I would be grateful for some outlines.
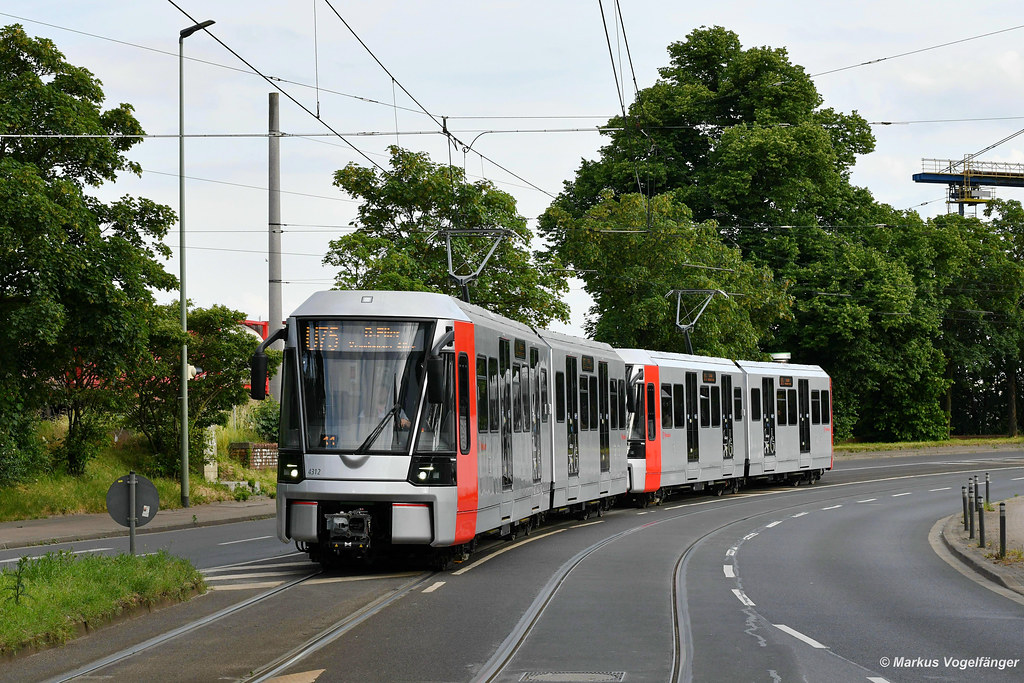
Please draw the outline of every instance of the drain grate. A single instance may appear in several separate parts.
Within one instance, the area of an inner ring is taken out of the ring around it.
[[[541,683],[621,683],[625,678],[625,672],[585,672],[577,671],[563,672],[545,671],[543,672],[526,672],[519,680],[520,682]]]

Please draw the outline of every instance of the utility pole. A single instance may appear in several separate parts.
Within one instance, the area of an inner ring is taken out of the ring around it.
[[[279,114],[279,94],[272,91],[269,95],[269,163],[268,230],[269,236],[268,253],[269,275],[269,323],[268,336],[275,334],[282,326],[282,317],[281,235],[282,231],[280,205],[280,137]],[[280,402],[280,372],[271,377],[270,386],[270,395]],[[283,342],[277,341],[270,348],[283,349]]]

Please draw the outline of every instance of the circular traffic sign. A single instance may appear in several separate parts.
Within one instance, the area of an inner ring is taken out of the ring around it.
[[[135,526],[140,527],[152,520],[159,508],[159,496],[156,488],[152,482],[143,476],[135,474]],[[133,474],[129,474],[118,478],[108,490],[106,497],[107,510],[114,521],[126,527],[131,527],[131,521],[129,516],[130,506],[130,479]]]

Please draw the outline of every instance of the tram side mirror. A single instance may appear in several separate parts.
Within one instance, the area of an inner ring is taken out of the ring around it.
[[[266,354],[262,352],[257,352],[252,356],[251,360],[250,395],[253,400],[264,400],[266,397],[266,389],[268,362],[268,358]]]
[[[427,361],[428,400],[432,403],[443,403],[445,396],[445,361],[441,356],[429,357]]]

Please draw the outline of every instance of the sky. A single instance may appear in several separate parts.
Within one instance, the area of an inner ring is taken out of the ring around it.
[[[668,61],[666,47],[699,27],[719,25],[737,33],[744,47],[786,48],[791,61],[810,73],[827,107],[860,114],[872,124],[877,149],[858,160],[851,178],[880,201],[930,217],[947,211],[944,186],[913,183],[924,159],[963,159],[1024,128],[1024,11],[1007,2],[788,0],[689,2],[661,0],[620,0],[621,23],[612,0],[435,1],[239,0],[7,0],[0,5],[1,24],[20,23],[30,36],[50,38],[72,64],[88,68],[102,83],[108,108],[126,101],[150,137],[128,153],[144,170],[140,179],[128,173],[95,191],[99,197],[143,196],[178,210],[178,34],[181,29],[211,18],[216,24],[185,39],[184,90],[186,189],[185,208],[187,295],[195,306],[226,305],[257,321],[268,319],[268,92],[281,91],[281,190],[283,309],[286,316],[315,291],[331,288],[335,271],[321,262],[331,240],[350,231],[359,204],[333,185],[333,173],[351,163],[387,165],[386,146],[396,144],[464,168],[470,180],[486,179],[513,196],[531,227],[584,159],[596,159],[605,139],[594,130],[619,111],[619,87],[630,102],[634,75],[640,89],[652,85]],[[589,302],[577,281],[566,298],[572,309],[572,321],[551,328],[580,335]],[[986,161],[1024,163],[1024,134],[978,157]],[[174,251],[165,268],[176,275],[180,272],[178,226],[165,239]],[[450,147],[436,122],[444,117],[463,147]],[[998,189],[995,196],[1024,201],[1024,189]],[[178,299],[177,291],[156,294],[161,304]]]

